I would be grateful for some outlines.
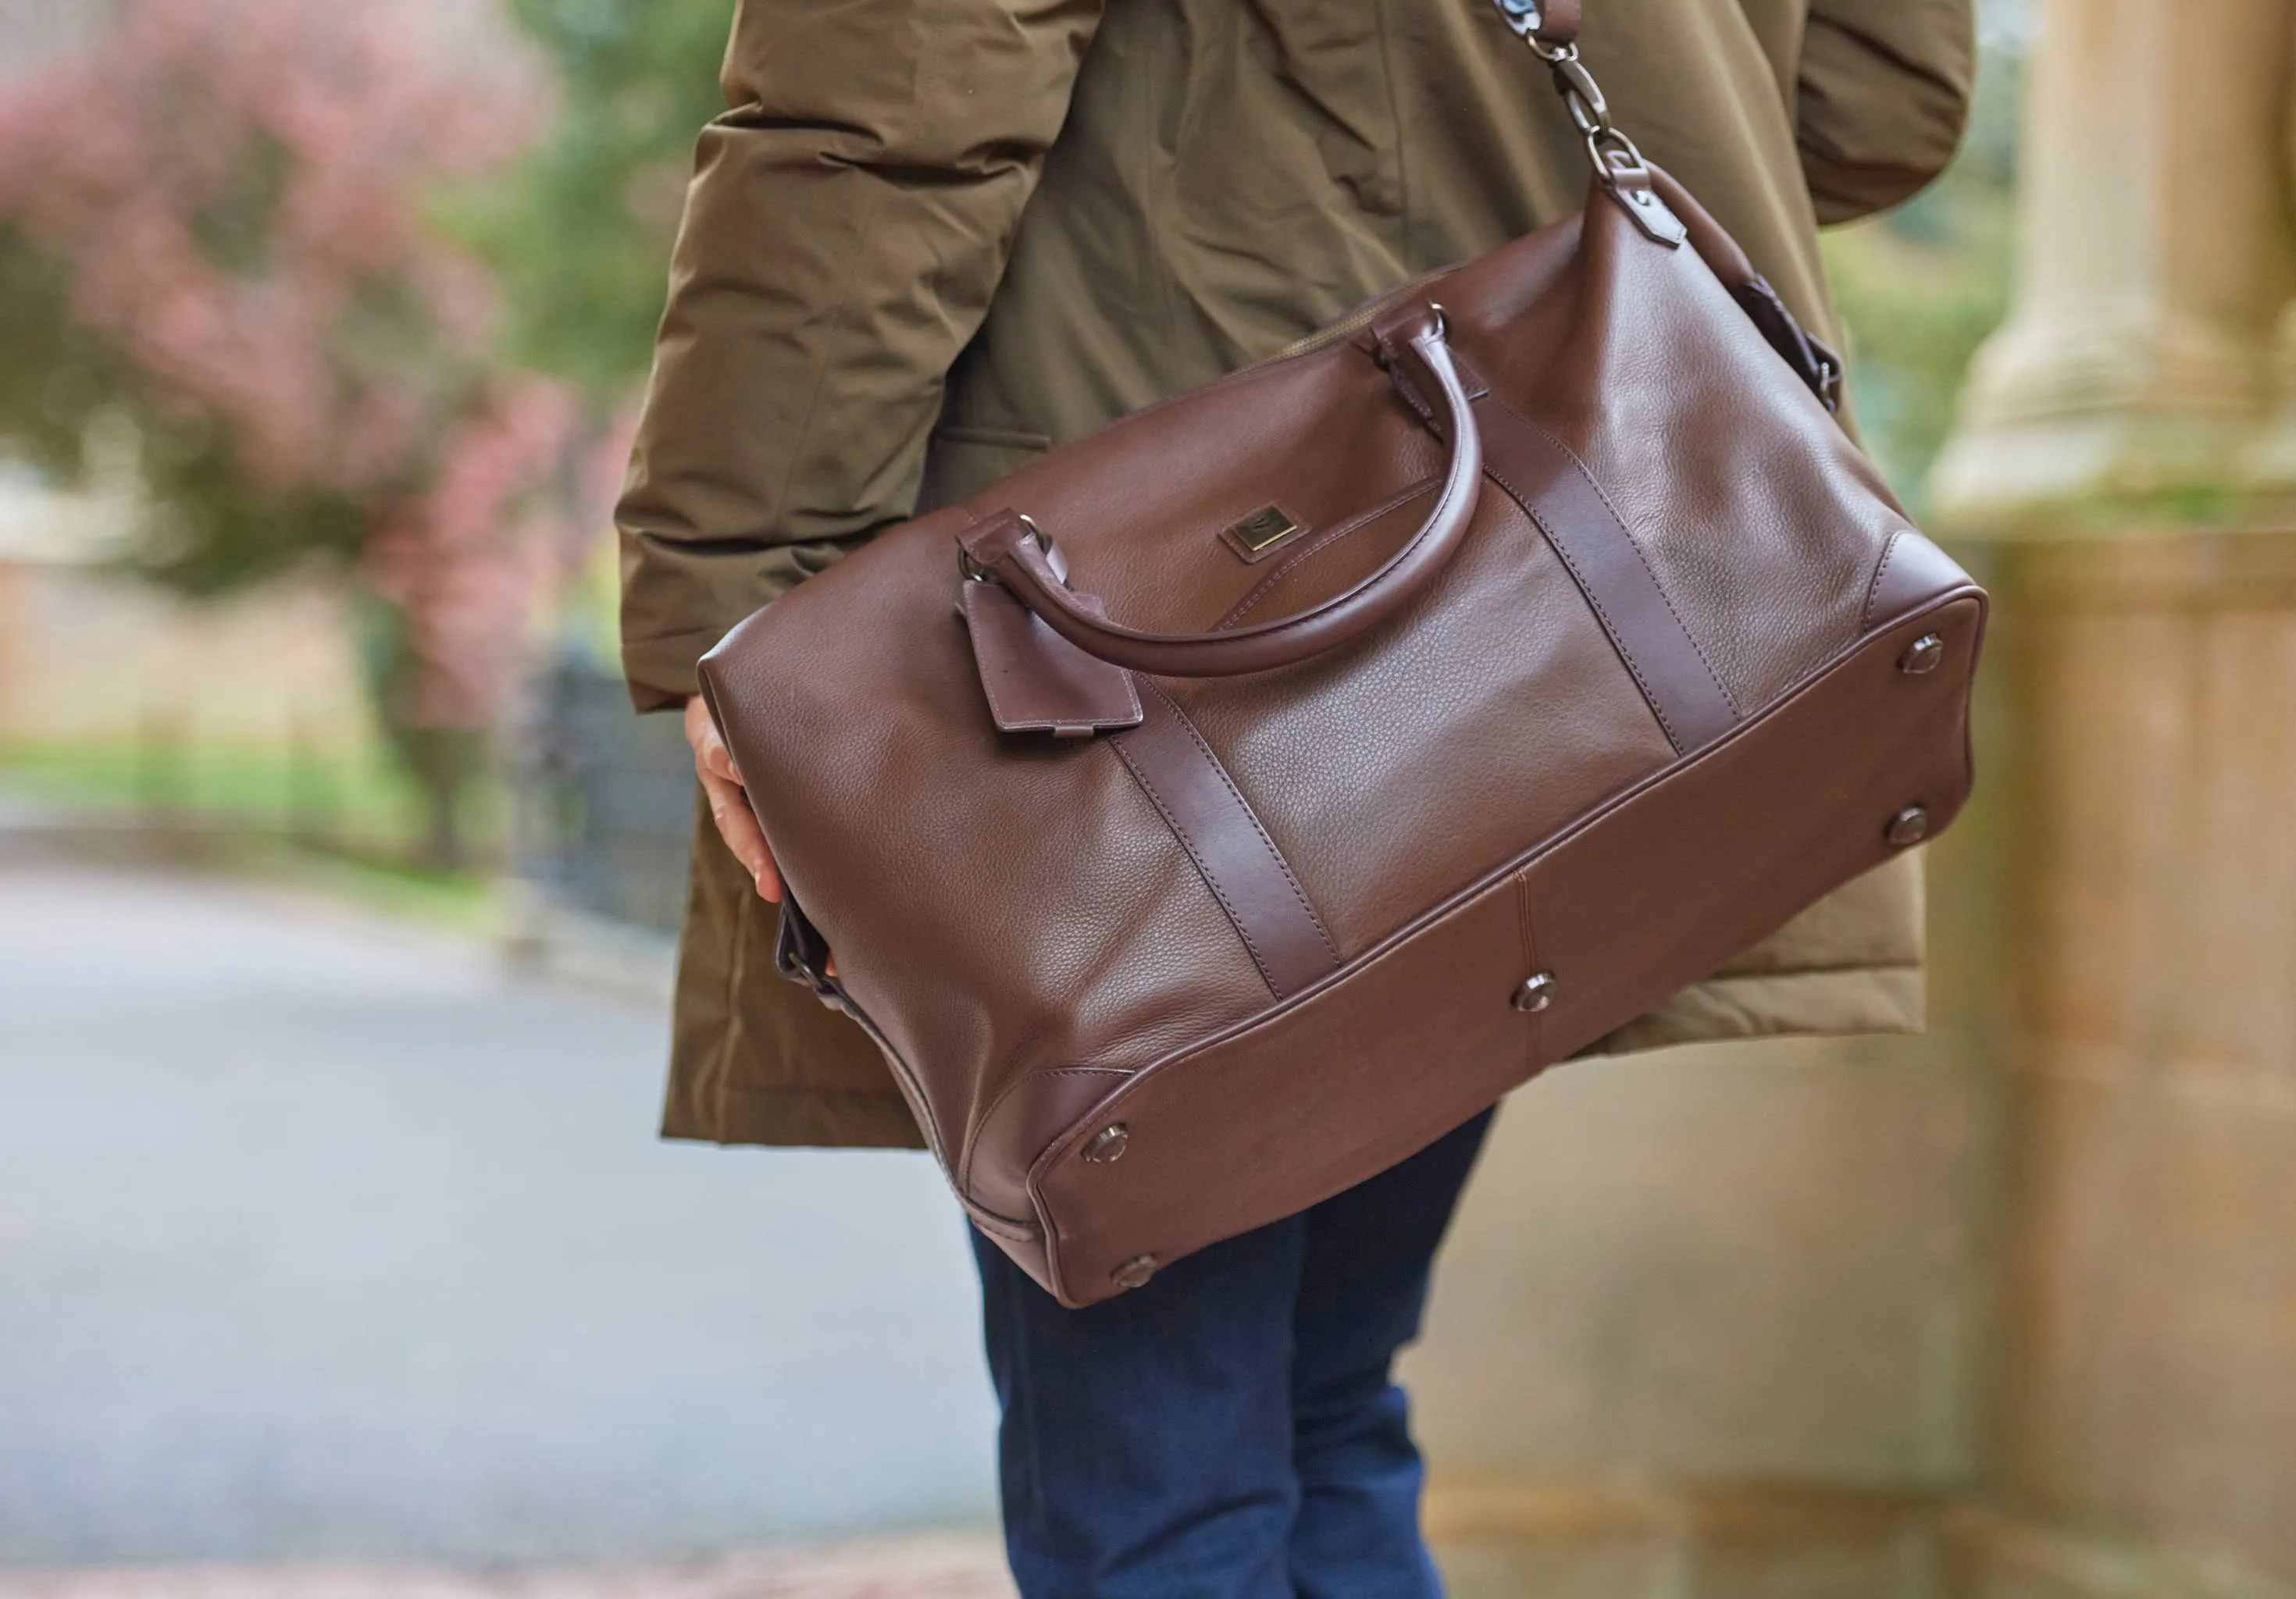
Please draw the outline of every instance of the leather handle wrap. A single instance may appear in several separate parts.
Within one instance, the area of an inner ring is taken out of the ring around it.
[[[1563,48],[1576,42],[1581,23],[1582,0],[1495,0],[1509,29],[1549,48]]]
[[[1573,44],[1578,36],[1581,20],[1582,0],[1545,0],[1540,8],[1541,20],[1536,34],[1542,43],[1559,47]]]
[[[1346,592],[1311,610],[1258,626],[1207,634],[1166,635],[1133,629],[1098,616],[1061,580],[1030,523],[1010,512],[977,525],[961,537],[963,546],[977,568],[993,576],[1062,637],[1103,661],[1151,675],[1186,677],[1228,676],[1266,670],[1301,661],[1357,638],[1394,614],[1438,576],[1463,543],[1477,503],[1483,465],[1481,441],[1469,394],[1449,351],[1440,315],[1423,312],[1417,329],[1398,341],[1397,376],[1401,382],[1407,365],[1416,386],[1433,398],[1449,443],[1448,469],[1434,504],[1422,526],[1381,568]]]

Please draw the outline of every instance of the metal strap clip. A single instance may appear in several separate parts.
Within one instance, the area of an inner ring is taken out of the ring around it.
[[[1493,0],[1505,26],[1548,66],[1576,127],[1584,137],[1588,156],[1598,176],[1615,186],[1620,177],[1640,177],[1648,168],[1634,141],[1612,123],[1609,104],[1599,85],[1581,59],[1575,44],[1548,45],[1539,37],[1545,17],[1538,0]]]
[[[1503,19],[1511,30],[1528,41],[1545,25],[1541,8],[1536,0],[1494,0]]]

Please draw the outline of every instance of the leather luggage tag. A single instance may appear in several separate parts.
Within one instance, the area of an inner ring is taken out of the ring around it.
[[[960,610],[968,629],[983,689],[996,725],[1004,733],[1048,733],[1056,737],[1079,737],[1137,726],[1144,718],[1143,706],[1130,672],[1090,655],[1054,631],[998,582],[967,581],[962,585]],[[1081,595],[1079,599],[1098,611],[1098,602]]]

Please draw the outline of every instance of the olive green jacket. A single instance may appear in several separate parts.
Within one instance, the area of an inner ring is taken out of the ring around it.
[[[734,622],[919,505],[968,496],[1044,448],[1265,355],[1407,276],[1476,255],[1584,204],[1587,160],[1543,69],[1478,0],[742,0],[723,76],[730,111],[702,133],[644,422],[622,507],[625,668],[641,709],[670,709],[693,693],[695,660]],[[1588,0],[1582,46],[1622,126],[1722,219],[1805,323],[1832,327],[1815,229],[1894,203],[1934,176],[1956,146],[1973,68],[1970,0]],[[918,1138],[885,1067],[858,1029],[772,972],[775,919],[705,824],[699,828],[676,1002],[668,1133],[735,1143],[908,1145]],[[1614,1048],[1759,1034],[1912,1029],[1920,1024],[1922,931],[1918,864],[1907,858],[1841,891],[1770,940],[1609,1041]]]

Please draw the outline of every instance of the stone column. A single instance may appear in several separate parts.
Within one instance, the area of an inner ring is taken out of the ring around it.
[[[1972,370],[1962,430],[1939,464],[1934,493],[1972,531],[2062,537],[2075,528],[2052,508],[2105,497],[2144,499],[2218,491],[2240,475],[2272,389],[2274,327],[2290,291],[2291,262],[2284,141],[2290,62],[2284,0],[2045,0],[2027,110],[2020,279],[2013,313]]]
[[[2015,1133],[2006,1178],[1990,1494],[1952,1519],[1956,1593],[1994,1599],[2296,1592],[2296,425],[2281,340],[2291,289],[2288,154],[2292,6],[2278,0],[2050,0],[2029,111],[2023,268],[2014,315],[1981,358],[1936,488],[1949,533],[1997,545],[1994,684],[2012,766],[1997,774],[2011,832],[1997,892],[2013,920],[2013,1019],[1997,1043]]]

